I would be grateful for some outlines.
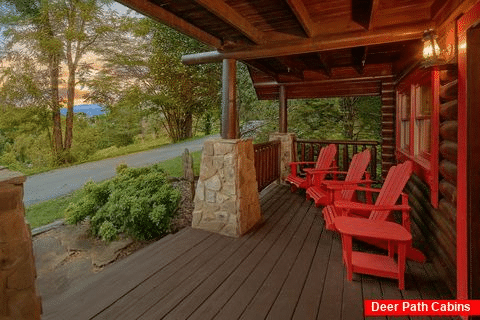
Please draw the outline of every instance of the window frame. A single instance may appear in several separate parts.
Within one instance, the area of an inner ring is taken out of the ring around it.
[[[439,78],[439,68],[435,66],[427,68],[418,68],[397,83],[396,90],[396,154],[397,160],[402,161],[411,160],[414,164],[414,172],[424,181],[430,186],[430,201],[436,209],[438,206],[438,188],[439,178],[438,174],[439,154],[439,127],[440,123],[439,114],[440,101],[439,94],[440,83]],[[431,95],[430,99],[431,103],[430,115],[421,114],[421,98],[422,86],[429,86]],[[426,136],[421,134],[422,128],[429,124],[429,151],[425,151],[426,140]],[[409,114],[405,114],[406,108],[404,97],[410,95],[410,110]],[[408,116],[408,133],[404,128]],[[404,139],[408,139],[408,144],[405,143]]]

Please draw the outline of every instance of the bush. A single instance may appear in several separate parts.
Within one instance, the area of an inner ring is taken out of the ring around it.
[[[83,194],[78,202],[70,204],[65,213],[67,222],[74,224],[90,218],[90,227],[93,234],[101,237],[105,242],[116,238],[120,232],[142,240],[152,239],[170,232],[171,220],[177,209],[180,192],[172,187],[168,182],[166,174],[157,164],[146,168],[127,168],[123,166],[117,170],[117,176],[111,180],[99,183],[87,182],[82,190]]]

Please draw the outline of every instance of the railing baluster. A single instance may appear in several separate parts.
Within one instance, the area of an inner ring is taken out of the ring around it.
[[[317,140],[295,139],[293,149],[297,152],[294,156],[295,160],[300,153],[300,159],[296,161],[315,161],[321,148],[329,144],[333,144],[337,145],[337,149],[338,151],[335,157],[336,162],[340,169],[346,171],[350,163],[352,156],[357,153],[359,149],[365,150],[366,149],[370,149],[372,153],[371,162],[369,166],[371,173],[372,180],[376,180],[377,176],[376,172],[377,170],[377,163],[378,159],[377,154],[377,149],[380,143],[376,141],[358,141],[336,140]],[[307,150],[309,146],[311,150]],[[312,152],[314,156],[312,160]]]
[[[258,144],[254,144],[254,160],[256,172],[256,176],[258,187],[258,191],[260,191],[274,181],[280,178],[280,141],[272,141],[266,143]]]
[[[341,171],[345,171],[348,170],[348,146],[347,144],[343,144],[342,164],[342,165],[340,169]]]
[[[377,147],[374,145],[371,150],[372,153],[371,158],[371,165],[372,163],[371,170],[371,174],[372,180],[376,180],[377,178]]]

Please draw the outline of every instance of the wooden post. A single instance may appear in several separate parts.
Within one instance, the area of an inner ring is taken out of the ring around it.
[[[232,59],[224,59],[223,62],[222,89],[222,128],[221,135],[223,139],[234,139],[239,138],[238,131],[238,122],[236,100],[236,60]]]
[[[195,199],[194,198],[195,192],[194,179],[193,162],[193,158],[192,154],[190,154],[188,149],[185,149],[184,153],[182,155],[183,163],[183,167],[184,179],[190,184],[191,194],[191,200]]]
[[[287,118],[288,120],[287,111],[288,102],[287,97],[286,90],[284,85],[283,85],[279,87],[280,92],[279,97],[279,132],[282,133],[287,133],[288,129],[288,124]]]

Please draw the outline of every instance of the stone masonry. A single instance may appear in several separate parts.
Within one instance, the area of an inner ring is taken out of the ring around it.
[[[281,133],[275,132],[277,133],[271,133],[269,139],[270,141],[279,140],[281,141],[281,155],[280,159],[281,163],[280,168],[280,177],[282,182],[288,176],[290,172],[290,168],[289,163],[295,161],[295,158],[293,153],[293,149],[295,137],[295,133]]]
[[[193,214],[192,226],[198,228],[230,236],[237,237],[246,233],[262,219],[258,193],[254,163],[254,154],[252,140],[223,139],[207,140],[204,145],[200,170],[200,175],[197,185],[195,196],[195,208]]]
[[[10,171],[0,166],[0,320],[7,320],[40,319],[41,311],[41,302],[36,293],[35,284],[36,275],[30,229],[25,222],[23,200],[23,185],[25,178],[21,173]]]

